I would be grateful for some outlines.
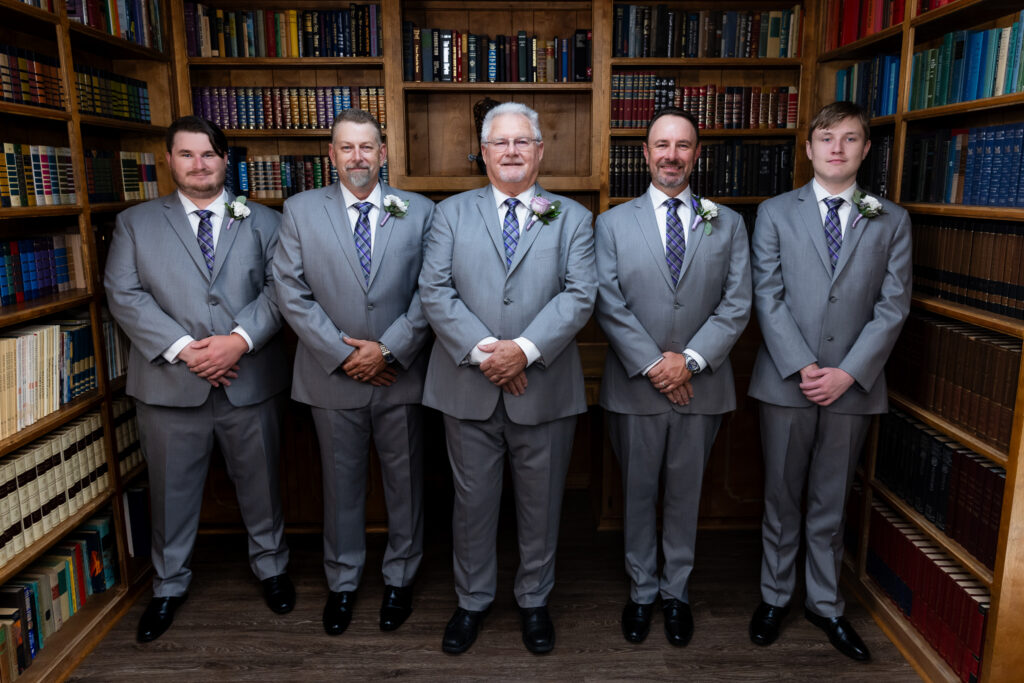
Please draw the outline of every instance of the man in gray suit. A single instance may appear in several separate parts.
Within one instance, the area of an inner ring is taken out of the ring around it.
[[[734,211],[693,196],[688,182],[701,148],[695,119],[683,110],[668,107],[651,120],[643,150],[652,177],[646,194],[603,213],[596,221],[596,247],[599,284],[597,316],[614,352],[607,355],[601,390],[601,404],[609,413],[610,436],[623,473],[625,564],[632,588],[620,622],[626,640],[641,643],[649,632],[655,598],[661,594],[665,633],[671,645],[687,646],[694,627],[687,584],[692,570],[703,471],[724,413],[736,409],[734,381],[728,354],[750,318],[751,290],[748,240],[744,222]],[[665,566],[659,578],[656,510],[660,472],[664,471],[662,548]]]
[[[546,192],[536,182],[544,149],[537,113],[520,103],[508,102],[491,109],[483,121],[481,141],[490,185],[448,198],[437,206],[426,246],[420,284],[424,312],[436,335],[424,391],[424,404],[443,412],[455,490],[453,518],[453,557],[458,607],[445,629],[443,651],[458,654],[470,648],[496,592],[496,536],[504,459],[507,450],[514,483],[519,539],[520,566],[515,579],[515,595],[521,614],[524,645],[534,653],[546,653],[554,647],[554,630],[546,605],[554,580],[554,562],[563,489],[577,414],[586,410],[582,368],[574,338],[592,313],[597,289],[590,212],[573,200]]]
[[[796,586],[795,562],[802,526],[806,537],[806,618],[825,631],[834,647],[855,660],[868,660],[869,651],[844,616],[844,602],[838,587],[843,548],[843,521],[846,500],[872,415],[887,411],[887,394],[883,368],[909,311],[911,295],[911,228],[908,212],[891,202],[868,195],[857,187],[856,174],[870,147],[868,120],[862,109],[846,101],[824,106],[810,123],[806,152],[815,173],[810,184],[761,203],[752,242],[754,301],[764,340],[756,358],[749,395],[761,401],[760,417],[765,466],[765,509],[762,530],[761,602],[748,628],[753,643],[767,645],[775,641]],[[801,520],[801,500],[805,484],[807,491],[806,521]]]
[[[191,576],[189,564],[198,525],[204,483],[214,442],[219,446],[236,489],[241,515],[248,531],[250,567],[261,581],[267,606],[281,615],[294,607],[295,591],[285,571],[288,559],[279,494],[279,395],[287,386],[280,314],[274,301],[270,261],[277,244],[280,214],[259,205],[239,202],[224,187],[227,158],[227,138],[214,124],[190,115],[174,122],[167,132],[167,163],[178,190],[173,194],[129,208],[118,215],[106,265],[105,284],[110,310],[131,341],[126,392],[136,398],[141,445],[149,468],[152,524],[153,598],[139,621],[138,640],[143,643],[157,638],[171,625],[176,608],[186,599]]]
[[[340,635],[348,627],[365,560],[365,504],[370,441],[372,437],[380,457],[388,516],[389,536],[383,562],[385,589],[380,615],[381,630],[396,630],[411,613],[412,584],[422,557],[423,430],[420,404],[427,359],[424,349],[430,333],[421,308],[417,281],[422,263],[422,242],[433,212],[433,202],[415,193],[395,191],[377,180],[387,154],[378,122],[368,112],[350,108],[334,118],[329,153],[340,183],[296,195],[285,202],[280,241],[273,267],[279,306],[298,338],[291,398],[310,405],[320,444],[324,495],[324,566],[330,592],[322,616],[327,634]]]

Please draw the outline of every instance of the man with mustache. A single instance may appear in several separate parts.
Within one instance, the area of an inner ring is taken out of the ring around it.
[[[546,653],[554,647],[555,632],[546,606],[554,581],[554,564],[563,489],[577,414],[586,410],[582,369],[574,337],[592,313],[597,288],[590,212],[573,200],[546,192],[536,182],[544,149],[537,113],[520,103],[508,102],[491,109],[483,121],[481,140],[490,185],[451,197],[438,204],[426,245],[420,284],[424,312],[436,335],[424,391],[424,404],[442,411],[454,481],[453,556],[458,607],[445,629],[443,651],[458,655],[474,643],[484,615],[495,598],[497,575],[495,545],[505,457],[508,452],[516,502],[520,563],[514,586],[521,617],[523,642],[532,653]]]
[[[291,398],[310,405],[320,445],[324,499],[324,567],[329,589],[322,620],[326,633],[339,636],[349,625],[365,561],[365,504],[370,441],[374,441],[381,465],[390,532],[382,566],[385,588],[380,611],[380,630],[396,630],[412,611],[412,584],[422,557],[423,430],[420,404],[427,359],[424,349],[430,335],[421,307],[417,280],[422,261],[422,242],[433,213],[433,202],[415,193],[394,190],[377,179],[387,154],[378,122],[366,111],[350,108],[333,120],[329,155],[338,173],[339,183],[299,194],[285,201],[281,236],[274,266],[278,302],[285,318],[298,337]]]
[[[140,619],[137,636],[140,643],[156,639],[171,625],[176,609],[185,601],[191,577],[189,565],[200,515],[203,487],[214,442],[218,444],[237,492],[241,515],[248,531],[250,567],[262,582],[265,601],[276,614],[292,610],[296,594],[286,572],[288,559],[278,487],[280,393],[288,386],[280,314],[274,301],[270,262],[277,244],[280,213],[239,200],[224,188],[228,146],[223,132],[209,121],[189,115],[171,123],[166,136],[167,164],[178,189],[176,193],[131,207],[119,214],[106,264],[105,284],[110,311],[131,340],[126,392],[135,398],[142,449],[148,465],[152,523],[153,598]]]
[[[685,110],[665,108],[653,117],[642,149],[652,177],[648,193],[599,215],[596,224],[596,246],[599,283],[597,318],[614,352],[607,355],[601,389],[601,404],[608,412],[611,441],[623,471],[625,564],[632,585],[620,621],[625,640],[639,644],[648,635],[656,598],[660,596],[666,637],[673,646],[687,646],[694,628],[687,584],[693,568],[699,502],[704,469],[724,413],[736,409],[735,388],[729,353],[750,318],[751,290],[747,232],[742,218],[732,210],[694,197],[688,182],[701,150],[696,120]],[[660,476],[664,483],[662,547],[665,565],[658,576],[657,506]]]

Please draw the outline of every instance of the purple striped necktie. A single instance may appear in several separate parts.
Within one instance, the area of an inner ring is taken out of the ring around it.
[[[364,274],[364,279],[368,285],[371,269],[371,234],[368,215],[373,206],[371,202],[361,202],[354,205],[360,213],[356,226],[354,234],[356,248],[359,256],[359,260]]]
[[[666,200],[664,204],[667,208],[666,217],[666,261],[671,274],[673,286],[677,285],[686,251],[685,233],[676,209],[681,205],[682,201],[674,197]]]
[[[824,200],[828,209],[826,215],[824,225],[826,239],[831,265],[833,270],[835,269],[838,259],[843,240],[840,221],[838,213],[838,209],[845,200],[841,197],[831,197]]]
[[[505,202],[508,208],[503,223],[503,240],[505,248],[506,262],[507,268],[510,268],[518,243],[520,233],[518,219],[516,213],[516,208],[520,201],[515,198],[509,198]]]
[[[197,237],[201,251],[204,257],[207,268],[212,273],[215,261],[215,253],[211,217],[214,211],[203,209],[194,211],[199,218],[199,223],[197,233]]]

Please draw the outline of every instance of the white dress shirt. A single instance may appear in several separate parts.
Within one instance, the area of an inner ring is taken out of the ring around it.
[[[854,183],[840,193],[833,195],[826,190],[814,179],[812,185],[821,217],[823,226],[824,226],[828,208],[825,200],[832,197],[840,197],[845,201],[838,207],[838,215],[840,223],[841,234],[845,239],[845,233],[848,219],[853,206],[853,196],[856,190],[856,183]]]

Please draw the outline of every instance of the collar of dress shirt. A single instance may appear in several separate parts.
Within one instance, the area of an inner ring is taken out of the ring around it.
[[[529,206],[535,194],[535,186],[530,186],[529,188],[515,197],[521,204],[524,208],[529,209]],[[495,202],[500,214],[502,205],[510,196],[503,193],[494,186],[491,185]]]
[[[211,223],[215,226],[219,226],[226,212],[227,194],[226,190],[223,190],[219,197],[205,208],[213,212]],[[179,190],[177,193],[179,199],[187,215],[191,215],[200,208]]]
[[[829,193],[826,189],[821,186],[816,179],[812,179],[812,187],[814,191],[816,200],[819,204],[825,199],[831,197],[842,197],[848,205],[853,206],[853,196],[857,188],[856,181],[840,193],[836,194]]]
[[[670,196],[651,184],[648,193],[651,198],[653,206],[656,210],[661,207]],[[689,183],[686,188],[676,196],[688,212],[692,212],[692,192]],[[680,219],[685,218],[686,214],[681,214]]]
[[[341,189],[345,208],[351,208],[354,204],[362,202],[370,202],[375,208],[380,209],[382,202],[382,192],[380,182],[377,182],[370,194],[366,199],[360,199],[339,182],[338,184]]]

